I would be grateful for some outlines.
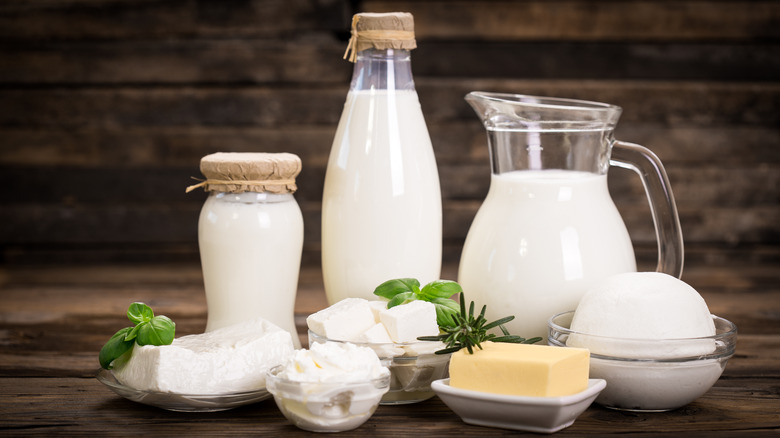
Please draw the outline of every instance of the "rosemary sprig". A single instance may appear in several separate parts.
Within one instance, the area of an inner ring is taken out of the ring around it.
[[[543,339],[539,337],[527,339],[509,333],[503,324],[513,320],[515,316],[508,316],[489,323],[484,316],[486,309],[486,305],[483,306],[478,316],[474,317],[474,308],[475,304],[472,300],[469,306],[468,313],[466,311],[464,293],[460,292],[460,312],[451,314],[453,324],[439,327],[445,333],[435,336],[428,336],[418,337],[418,340],[427,341],[443,341],[448,347],[438,351],[434,354],[446,354],[455,352],[465,348],[473,355],[474,347],[482,349],[481,343],[487,341],[509,343],[533,344]],[[504,336],[498,336],[487,331],[497,326],[502,332]]]

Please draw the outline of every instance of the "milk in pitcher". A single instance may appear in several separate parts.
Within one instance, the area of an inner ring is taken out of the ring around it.
[[[505,325],[511,333],[528,338],[539,336],[545,338],[546,320],[557,313],[575,309],[582,295],[592,283],[614,274],[636,270],[634,252],[625,226],[608,192],[606,175],[564,170],[541,170],[537,171],[515,171],[492,175],[490,190],[473,223],[466,240],[460,265],[459,281],[469,300],[487,305],[488,321],[513,314],[516,318]]]

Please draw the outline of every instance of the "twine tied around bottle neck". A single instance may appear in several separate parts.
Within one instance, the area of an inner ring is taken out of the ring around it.
[[[343,57],[344,58],[355,64],[357,57],[357,53],[368,48],[385,49],[405,49],[410,50],[416,48],[415,34],[413,30],[381,28],[370,28],[377,23],[387,26],[387,17],[378,17],[381,15],[386,15],[390,17],[395,14],[378,14],[370,16],[366,14],[354,14],[351,29],[351,37]],[[365,29],[358,25],[362,17],[365,25]],[[402,26],[399,20],[398,26]]]
[[[267,187],[271,186],[286,187],[289,185],[294,185],[297,181],[294,179],[270,180],[227,180],[209,179],[203,180],[195,179],[201,182],[197,184],[191,185],[185,189],[185,193],[188,193],[196,189],[210,185],[229,186],[233,185],[238,186],[260,186]]]

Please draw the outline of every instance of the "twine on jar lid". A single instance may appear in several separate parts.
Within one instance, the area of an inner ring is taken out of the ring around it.
[[[414,30],[414,20],[411,13],[403,12],[394,12],[392,13],[360,13],[353,16],[351,32],[351,37],[343,58],[355,63],[357,57],[357,53],[368,48],[385,49],[402,49],[411,50],[417,48]]]
[[[294,178],[301,172],[302,166],[300,158],[296,155],[288,153],[214,153],[201,158],[200,170],[207,179],[186,188],[187,193],[202,186],[206,192],[220,192],[235,193],[246,192],[293,193],[298,189]]]

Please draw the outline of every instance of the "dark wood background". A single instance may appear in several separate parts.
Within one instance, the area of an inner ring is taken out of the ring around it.
[[[705,262],[724,253],[776,264],[780,259],[780,212],[778,188],[780,158],[780,1],[680,0],[376,1],[321,0],[217,1],[126,0],[26,0],[0,3],[0,261],[8,264],[197,261],[197,219],[205,194],[183,192],[196,176],[200,157],[216,151],[287,151],[301,155],[304,165],[297,196],[305,217],[305,263],[319,262],[320,206],[325,164],[351,76],[351,65],[342,59],[353,12],[407,10],[415,15],[419,50],[412,52],[415,79],[437,157],[444,196],[445,261],[456,262],[469,225],[489,186],[489,166],[484,131],[463,97],[470,90],[500,91],[599,100],[625,108],[616,136],[648,146],[665,162],[676,197],[690,260]],[[641,183],[630,171],[615,169],[609,174],[612,192],[646,265],[653,267],[654,233]]]

